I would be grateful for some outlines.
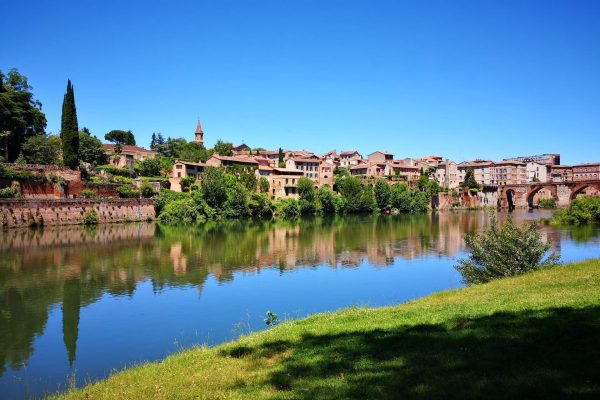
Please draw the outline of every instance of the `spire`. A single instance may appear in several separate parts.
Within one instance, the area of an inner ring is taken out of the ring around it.
[[[195,137],[195,141],[199,143],[203,144],[203,137],[204,133],[201,125],[200,120],[198,117],[197,128],[196,126]]]

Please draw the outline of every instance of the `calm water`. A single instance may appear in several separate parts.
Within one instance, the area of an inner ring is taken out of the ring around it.
[[[460,278],[452,267],[456,259],[464,255],[462,237],[465,232],[483,229],[489,222],[486,212],[461,212],[420,216],[336,218],[303,220],[299,223],[281,222],[257,223],[231,221],[194,228],[161,228],[154,224],[107,225],[91,229],[79,227],[46,228],[42,231],[11,230],[0,233],[0,398],[37,397],[66,387],[70,381],[80,384],[106,376],[112,371],[146,360],[157,360],[182,348],[198,344],[215,344],[265,326],[262,320],[266,311],[271,309],[281,317],[293,318],[354,305],[378,306],[399,303],[445,289],[461,287]],[[552,241],[554,250],[561,252],[563,260],[568,261],[600,256],[600,231],[596,228],[542,228],[544,238]],[[513,213],[517,221],[549,215],[522,211]]]

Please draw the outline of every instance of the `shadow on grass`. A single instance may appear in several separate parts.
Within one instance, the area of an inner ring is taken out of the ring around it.
[[[481,318],[456,320],[450,324],[436,325],[400,326],[396,329],[361,331],[345,334],[316,336],[306,335],[297,343],[278,341],[266,343],[260,348],[235,348],[228,355],[236,357],[269,357],[276,353],[289,351],[291,356],[281,361],[280,367],[269,379],[269,383],[283,397],[301,399],[414,399],[480,398],[485,399],[552,399],[561,398],[600,399],[600,307],[578,309],[554,309],[516,313],[500,313]]]

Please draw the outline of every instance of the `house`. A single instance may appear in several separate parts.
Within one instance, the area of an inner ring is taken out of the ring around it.
[[[392,153],[381,151],[376,151],[368,155],[368,161],[371,163],[389,163],[393,162],[394,157]]]
[[[549,167],[549,182],[569,182],[573,181],[573,167],[564,165],[553,165]]]
[[[341,166],[347,168],[354,165],[358,165],[362,160],[363,158],[361,154],[357,151],[342,151],[339,156],[340,167]]]
[[[258,172],[259,176],[267,178],[269,182],[269,194],[273,199],[282,198],[298,198],[297,184],[299,179],[304,176],[304,172],[300,170],[294,169],[265,166],[262,165],[258,167]]]
[[[514,160],[504,160],[493,164],[490,169],[491,173],[491,185],[505,185],[526,184],[528,181],[526,164],[522,162]]]
[[[296,169],[302,171],[305,176],[313,181],[317,187],[327,184],[333,187],[333,172],[335,165],[329,161],[325,161],[320,157],[313,154],[309,156],[295,157],[291,157],[286,160],[286,169]]]
[[[549,182],[549,175],[548,171],[550,170],[550,166],[536,162],[526,162],[527,180],[529,182]]]
[[[133,169],[135,161],[143,161],[144,159],[156,157],[157,153],[151,150],[146,149],[142,147],[131,145],[124,145],[104,144],[103,147],[109,159],[110,164],[118,168],[126,167]],[[119,147],[121,148],[120,154],[115,154],[115,149]]]
[[[247,145],[243,143],[242,144],[235,146],[232,149],[232,151],[237,152],[250,152],[251,148]]]
[[[259,164],[253,156],[244,155],[226,156],[222,156],[218,154],[213,154],[206,162],[206,166],[217,167],[245,167],[256,168]]]
[[[494,163],[493,161],[489,160],[483,160],[477,159],[477,160],[465,162],[462,162],[457,165],[458,175],[458,179],[459,183],[464,182],[467,171],[471,168],[473,169],[475,179],[478,184],[484,186],[488,186],[492,185],[492,176],[491,169]]]
[[[454,161],[448,160],[440,163],[435,170],[434,177],[441,187],[452,189],[456,188],[460,185],[461,181],[459,179],[457,164]]]
[[[572,173],[573,181],[595,181],[600,180],[600,163],[584,163],[586,164],[572,165]]]
[[[181,179],[190,177],[195,179],[197,183],[201,180],[201,175],[204,171],[207,165],[204,163],[198,163],[183,161],[176,160],[173,165],[173,169],[171,179],[170,177],[169,181],[171,185],[169,189],[180,192],[182,191],[180,183]]]

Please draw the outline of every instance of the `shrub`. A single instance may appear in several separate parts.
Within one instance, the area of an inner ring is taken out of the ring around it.
[[[160,176],[162,168],[162,161],[157,157],[152,158],[147,158],[137,163],[136,168],[135,167],[137,173],[142,176],[149,177]]]
[[[135,198],[139,197],[140,193],[138,189],[131,185],[127,184],[125,185],[120,186],[116,189],[121,198]]]
[[[600,197],[590,197],[577,198],[572,201],[569,208],[557,211],[554,215],[553,221],[561,223],[572,224],[579,224],[600,223]]]
[[[184,192],[190,191],[191,185],[195,183],[196,179],[192,177],[183,177],[185,178],[181,178],[180,181],[181,190]]]
[[[289,218],[294,218],[300,216],[300,209],[298,200],[289,198],[285,198],[278,201],[276,205],[277,214],[284,217]]]
[[[154,201],[155,205],[156,214],[159,215],[166,206],[168,204],[174,201],[184,199],[190,198],[190,193],[182,193],[173,191],[171,190],[165,189],[160,191],[159,195],[157,197]]]
[[[332,189],[328,185],[324,185],[318,189],[316,193],[317,201],[319,205],[319,209],[324,213],[335,213],[336,211],[335,202],[336,196]]]
[[[206,168],[202,176],[201,182],[202,182],[201,190],[204,198],[207,204],[215,209],[222,209],[224,204],[227,200],[227,185],[225,181],[225,176],[222,170],[218,168]]]
[[[240,182],[236,182],[232,188],[228,189],[227,194],[227,200],[224,206],[224,212],[226,216],[231,217],[243,217],[248,216],[250,212],[248,204],[248,197],[246,189]]]
[[[542,199],[538,202],[538,206],[544,208],[556,208],[556,201],[554,198],[551,198],[547,199]]]
[[[3,199],[10,198],[19,198],[20,196],[20,192],[18,188],[13,186],[14,187],[8,187],[0,189],[0,198],[5,198]]]
[[[268,193],[269,191],[269,187],[270,187],[268,179],[264,177],[261,177],[258,182],[259,189],[261,193]]]
[[[81,189],[80,195],[85,198],[93,198],[97,197],[97,192],[94,190],[85,188],[87,189]]]
[[[143,182],[140,188],[140,192],[143,198],[152,198],[156,193],[153,188],[151,184],[147,182]]]
[[[98,213],[94,210],[89,210],[84,213],[83,220],[83,224],[88,226],[91,225],[97,225],[99,222]]]
[[[165,224],[176,224],[180,223],[185,224],[194,223],[200,219],[195,202],[190,198],[186,198],[173,201],[165,205],[164,208],[158,217],[158,222]]]
[[[378,179],[375,185],[374,190],[378,208],[382,211],[386,210],[390,207],[391,194],[391,190],[390,186],[386,181],[382,179]]]
[[[273,213],[273,206],[271,200],[267,194],[261,193],[253,193],[250,197],[248,202],[248,206],[250,210],[250,214],[256,217],[267,218],[272,217]]]
[[[516,226],[510,218],[503,226],[499,227],[495,216],[492,216],[490,229],[480,234],[466,234],[465,239],[466,246],[470,254],[469,258],[458,260],[459,264],[454,266],[461,274],[465,283],[470,284],[484,283],[494,279],[517,275],[536,269],[557,265],[560,257],[554,253],[546,256],[551,244],[543,241],[535,223],[525,225],[521,227]]]

